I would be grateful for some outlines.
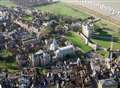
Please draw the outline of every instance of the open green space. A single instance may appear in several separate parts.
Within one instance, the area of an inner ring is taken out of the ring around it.
[[[110,41],[106,41],[97,39],[93,39],[93,40],[96,44],[100,45],[105,48],[110,48],[110,43],[111,45]]]
[[[56,3],[45,5],[35,6],[33,7],[42,11],[49,12],[57,15],[70,16],[77,18],[85,19],[86,18],[89,16],[90,16],[90,14],[86,12],[81,9],[77,9],[73,7],[60,2]],[[96,23],[96,24],[100,29],[104,29],[105,32],[107,32],[107,34],[112,35],[114,37],[118,38],[118,40],[114,42],[113,50],[114,49],[120,49],[120,27],[116,25],[115,24],[108,21],[102,19],[102,20]],[[110,46],[111,41],[109,40],[107,40],[96,38],[97,39],[93,39],[93,41],[102,46],[105,48],[109,48]],[[15,4],[14,4],[8,0],[0,0],[0,5],[6,6],[8,7],[15,6]],[[22,18],[27,21],[32,21],[33,18],[30,16],[26,16]],[[101,32],[102,36],[106,36],[106,34],[102,34]],[[94,30],[97,32],[99,31]]]
[[[12,56],[12,54],[9,50],[5,49],[5,50],[0,51],[0,57],[6,58],[7,57]]]
[[[71,7],[66,5],[63,3],[55,3],[46,5],[38,6],[34,7],[40,10],[52,13],[59,15],[68,16],[70,16],[78,18],[82,18],[83,19],[89,16],[89,15],[84,12],[79,10],[79,11]]]
[[[66,34],[66,38],[69,40],[75,45],[82,49],[82,51],[87,52],[91,51],[92,49],[92,48],[86,45],[81,37],[81,35],[80,37],[77,33],[73,32],[70,32]]]
[[[14,58],[13,59],[12,53],[8,50],[3,50],[1,51],[0,52],[0,69],[8,69],[8,73],[9,72],[13,73],[17,71],[17,65]]]
[[[18,65],[14,62],[12,62],[0,61],[0,69],[7,69],[9,71],[7,72],[14,73],[17,71],[18,71],[17,66]]]
[[[101,50],[103,51],[98,51],[96,52],[104,57],[102,58],[108,58],[109,56],[109,52],[107,51]]]
[[[30,22],[33,20],[33,16],[27,15],[23,17],[23,20]]]
[[[120,36],[120,26],[119,26],[108,21],[102,19],[102,20],[96,23],[97,26],[102,29],[104,29],[102,28],[106,29],[108,30],[104,30],[113,36],[118,36],[116,37]]]
[[[89,15],[90,17],[90,14],[85,12],[86,11],[84,11],[80,9],[79,10],[73,7],[71,7],[63,3],[59,3],[61,2],[52,4],[46,5],[38,6],[34,7],[40,10],[52,13],[59,15],[68,16],[72,16],[72,17],[84,19],[88,17]],[[120,37],[119,38],[120,34],[120,27],[108,21],[102,19],[102,20],[96,23],[96,25],[101,29],[105,29],[103,30],[107,33],[103,34],[104,33],[100,32],[102,35],[103,36],[109,35],[108,34],[113,36],[114,37],[118,38],[119,39]],[[105,48],[109,48],[111,43],[111,42],[110,40],[98,39],[100,38],[96,39],[98,38],[92,40],[94,41],[94,42],[100,45]],[[120,40],[119,40],[118,40],[114,42],[113,50],[114,49],[120,49]],[[99,31],[94,30],[97,32]]]
[[[11,7],[15,7],[16,5],[10,1],[8,0],[0,0],[0,6]]]
[[[99,34],[100,37],[105,37],[108,36],[106,37],[111,36],[113,37],[113,43],[114,41],[113,45],[113,49],[115,49],[113,50],[120,49],[120,28],[116,25],[104,20],[101,21],[97,23],[96,22],[97,28],[95,28],[95,32]],[[111,43],[111,39],[98,38],[94,38],[96,39],[93,39],[93,41],[105,48],[110,48]]]

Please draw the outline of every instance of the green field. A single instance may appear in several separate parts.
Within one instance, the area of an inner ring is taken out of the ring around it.
[[[30,22],[33,20],[33,17],[29,15],[25,16],[24,15],[23,20]]]
[[[8,0],[0,0],[0,6],[11,7],[15,7],[16,5],[10,1]]]
[[[72,16],[72,17],[84,19],[88,17],[89,16],[91,15],[80,9],[81,10],[79,10],[69,6],[63,3],[53,3],[55,4],[51,4],[43,6],[40,6],[34,7],[40,10],[56,14],[66,16]],[[105,34],[104,35],[105,37],[106,35],[106,34],[113,35],[111,36],[120,38],[119,35],[120,37],[120,27],[112,23],[105,20],[102,20],[96,23],[96,24],[99,28],[103,29],[107,29],[108,30],[103,30],[107,33]],[[100,39],[93,39],[94,42],[104,47],[105,48],[109,48],[110,46],[111,41],[107,40],[107,41],[103,39],[104,40]],[[120,40],[116,41],[114,43],[113,49],[120,49]],[[103,36],[103,34],[101,32],[102,36]],[[96,32],[98,32],[97,30]]]
[[[114,37],[113,40],[114,40],[113,47],[114,50],[119,49],[120,49],[120,29],[117,25],[113,24],[110,22],[103,20],[95,24],[99,27],[99,30],[96,30],[97,33],[100,33],[100,36],[109,36],[107,35]],[[111,40],[97,39],[93,39],[96,43],[104,47],[105,48],[110,48]]]
[[[13,59],[12,53],[8,50],[2,50],[4,51],[0,51],[0,69],[8,69],[8,71],[12,73],[16,72],[17,68],[17,65],[14,58]]]
[[[81,37],[82,36],[80,36],[74,32],[69,32],[66,36],[67,39],[69,40],[75,45],[82,49],[82,51],[86,53],[87,52],[91,51],[92,49],[92,48],[86,45]]]
[[[0,51],[0,57],[6,58],[7,57],[12,56],[12,53],[8,50],[4,50]]]
[[[79,11],[71,7],[66,5],[63,3],[53,3],[55,4],[51,4],[43,6],[36,6],[35,8],[39,9],[40,10],[52,13],[59,15],[68,16],[70,16],[78,18],[82,18],[83,19],[89,16],[90,15],[88,15],[82,11],[79,10]]]
[[[9,62],[0,61],[0,69],[7,69],[9,71],[7,72],[14,73],[17,71],[18,71],[17,66],[18,65],[14,62],[8,63]]]
[[[55,3],[46,5],[35,6],[34,8],[36,8],[42,11],[48,12],[59,15],[68,16],[72,16],[72,17],[84,19],[88,17],[89,15],[90,17],[90,14],[80,9],[77,9],[75,8],[60,2],[59,3]],[[102,36],[106,36],[106,34],[112,35],[113,37],[117,37],[118,39],[118,40],[114,42],[114,44],[113,48],[116,49],[120,49],[120,27],[110,22],[105,20],[102,20],[96,23],[96,24],[99,28],[104,29],[106,30],[103,30],[107,33],[103,35],[101,31]],[[105,48],[109,48],[110,46],[111,41],[109,40],[99,39],[100,38],[96,39],[93,39],[94,42],[104,47]],[[15,5],[7,0],[0,0],[0,5],[6,6],[8,7],[15,6]],[[25,17],[22,19],[28,20],[26,21],[30,21],[33,19],[30,17]],[[94,30],[97,32],[99,31]]]

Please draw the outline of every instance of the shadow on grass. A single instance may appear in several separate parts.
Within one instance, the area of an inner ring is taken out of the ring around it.
[[[15,62],[15,58],[11,56],[7,57],[0,57],[0,61],[6,62],[7,63],[11,63]]]
[[[112,30],[108,28],[100,28],[96,26],[95,29],[95,31],[93,35],[92,36],[93,40],[94,39],[105,41],[110,41],[110,43],[113,37],[113,42],[118,42],[116,43],[120,42],[120,41],[119,37],[114,37],[106,31],[108,30]]]
[[[0,70],[2,66],[2,69],[7,69],[11,71],[13,71],[17,70],[17,65],[15,61],[15,57],[14,59],[12,56],[8,57],[3,58],[5,57],[0,57]]]

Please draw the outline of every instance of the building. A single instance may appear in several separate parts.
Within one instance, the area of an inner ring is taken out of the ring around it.
[[[39,66],[44,66],[48,65],[51,61],[51,57],[48,53],[44,52],[41,50],[40,50],[34,54],[30,55],[30,58],[32,62],[32,66],[36,67]]]
[[[32,6],[44,4],[50,3],[54,0],[10,0],[12,1],[18,5],[21,6],[26,6],[24,7],[28,6]]]
[[[57,50],[59,46],[54,38],[53,41],[50,46],[50,50],[55,51],[53,50]]]
[[[56,57],[60,57],[61,58],[73,55],[75,54],[75,49],[73,45],[69,45],[64,47],[58,49],[58,50],[55,51]]]
[[[83,33],[85,37],[89,39],[91,36],[93,28],[94,25],[91,23],[86,23],[86,22],[82,24],[82,33]]]
[[[27,76],[21,76],[18,80],[19,84],[19,88],[30,88],[31,84],[31,77]]]
[[[104,80],[99,80],[98,83],[98,88],[118,88],[118,83],[113,79],[106,79]]]
[[[94,25],[92,24],[94,23],[84,22],[82,25],[82,32],[80,34],[84,40],[86,45],[87,44],[88,44],[92,34]]]
[[[5,48],[5,37],[2,32],[1,34],[0,32],[0,50],[6,49]]]
[[[94,29],[94,24],[100,20],[99,18],[89,17],[91,18],[89,18],[82,23],[82,31],[81,35],[85,41],[85,42],[87,45],[90,41],[90,39],[93,33]]]

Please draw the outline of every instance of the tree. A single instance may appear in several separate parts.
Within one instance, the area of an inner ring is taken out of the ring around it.
[[[56,25],[55,32],[55,33],[59,33],[60,34],[64,32],[65,31],[62,25],[58,25],[57,27]]]
[[[40,33],[40,37],[45,37],[49,35],[49,32],[50,34],[53,30],[50,26],[46,26],[48,27],[43,27],[45,28],[41,29]]]

